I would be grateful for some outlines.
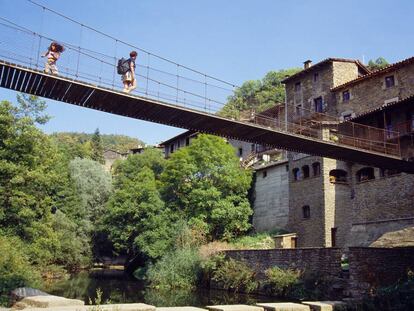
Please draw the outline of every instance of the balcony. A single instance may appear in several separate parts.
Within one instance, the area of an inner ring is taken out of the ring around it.
[[[398,123],[394,125],[388,125],[386,129],[386,131],[387,139],[392,139],[403,136],[409,134],[414,133],[414,119]]]

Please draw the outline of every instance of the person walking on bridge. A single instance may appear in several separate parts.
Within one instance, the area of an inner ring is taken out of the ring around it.
[[[64,51],[64,47],[60,44],[56,42],[52,42],[49,47],[47,51],[43,54],[42,53],[41,57],[46,57],[45,67],[44,72],[49,74],[53,74],[57,75],[58,73],[58,69],[56,63],[59,58],[61,53]]]
[[[130,57],[129,59],[125,61],[125,65],[128,67],[126,71],[122,76],[122,79],[124,87],[123,91],[127,93],[128,93],[136,89],[137,85],[135,74],[135,70],[136,66],[135,61],[137,57],[137,53],[136,51],[132,51],[131,53],[130,51]]]

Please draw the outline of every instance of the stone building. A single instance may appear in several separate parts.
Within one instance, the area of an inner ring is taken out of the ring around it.
[[[122,153],[118,151],[109,149],[108,149],[103,152],[105,162],[104,164],[104,167],[106,171],[110,172],[115,161],[119,159],[122,160],[127,158],[128,154],[129,153]]]
[[[387,232],[413,225],[414,215],[414,176],[397,172],[324,158],[293,153],[289,153],[289,230],[297,234],[297,246],[302,247],[330,247],[367,246]],[[369,72],[359,61],[330,58],[312,66],[306,61],[304,70],[284,80],[287,96],[288,117],[290,122],[297,122],[298,118],[318,119],[317,113],[328,113],[338,122],[350,119],[360,123],[386,129],[390,134],[386,141],[396,140],[394,129],[406,133],[401,136],[401,149],[403,157],[410,158],[414,155],[412,131],[414,110],[410,106],[411,101],[406,99],[404,105],[401,100],[414,95],[414,57],[374,72]]]
[[[254,211],[253,220],[253,226],[257,232],[268,231],[276,229],[286,229],[289,218],[289,168],[287,159],[283,159],[279,161],[273,161],[267,164],[254,166],[255,172],[254,197],[254,202],[253,207]]]

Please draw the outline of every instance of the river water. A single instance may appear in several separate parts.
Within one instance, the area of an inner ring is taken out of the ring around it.
[[[258,302],[276,302],[276,299],[270,297],[253,295],[236,294],[218,290],[199,289],[194,291],[170,291],[164,292],[152,289],[146,288],[144,282],[125,275],[120,271],[103,271],[82,272],[72,276],[66,280],[60,280],[51,282],[45,286],[44,290],[49,293],[63,297],[80,299],[89,305],[90,299],[95,300],[98,288],[102,291],[102,303],[145,303],[159,307],[180,306],[200,306],[223,304],[254,304]]]

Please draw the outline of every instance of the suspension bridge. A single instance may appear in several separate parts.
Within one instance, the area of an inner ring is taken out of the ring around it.
[[[223,117],[217,114],[224,106],[227,97],[232,95],[237,86],[233,84],[170,60],[110,36],[36,3],[31,0],[27,2],[38,7],[42,14],[53,14],[79,27],[81,36],[88,31],[112,41],[115,47],[113,56],[81,45],[82,37],[78,45],[62,40],[57,40],[51,35],[33,31],[6,18],[0,16],[0,87],[100,111],[123,116],[259,144],[281,149],[385,168],[395,169],[414,174],[414,163],[402,160],[399,140],[390,142],[387,138],[390,134],[384,130],[350,122],[340,122],[331,116],[320,114],[317,122],[306,122],[302,120],[289,122],[280,116],[274,117],[257,114],[245,121]],[[117,59],[122,55],[126,55],[130,49],[138,50],[140,54],[137,66],[137,77],[139,86],[136,92],[128,94],[121,92],[122,86],[116,73]],[[43,72],[40,54],[53,41],[58,41],[64,44],[66,50],[59,61],[59,75],[51,75]],[[334,133],[336,139],[332,140],[330,133]],[[298,115],[306,115],[305,111]]]

